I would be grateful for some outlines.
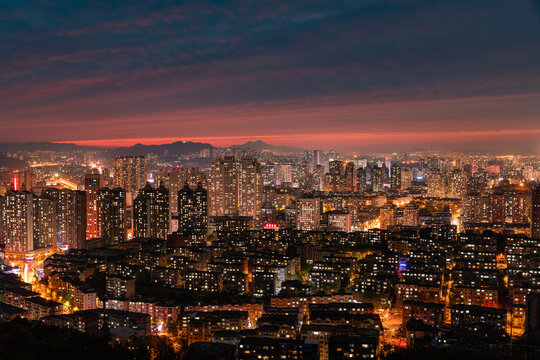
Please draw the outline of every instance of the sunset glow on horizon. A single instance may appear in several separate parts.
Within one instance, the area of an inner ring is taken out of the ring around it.
[[[247,14],[239,4],[198,2],[157,4],[142,3],[99,8],[74,3],[69,6],[30,5],[22,12],[15,3],[0,5],[4,45],[0,59],[0,105],[2,109],[0,142],[63,142],[110,147],[165,143],[180,139],[226,146],[260,139],[273,144],[304,148],[335,148],[339,150],[386,150],[436,149],[505,151],[516,146],[523,152],[540,152],[537,136],[540,122],[540,49],[537,38],[540,28],[537,8],[529,1],[494,1],[487,7],[463,0],[452,5],[424,0],[416,2],[259,2]],[[35,19],[55,19],[39,22]]]

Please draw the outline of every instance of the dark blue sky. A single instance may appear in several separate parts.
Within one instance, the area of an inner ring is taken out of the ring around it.
[[[469,148],[503,149],[540,150],[540,2],[536,0],[368,1],[187,1],[0,1],[0,141],[71,141],[96,144],[158,143],[178,138],[209,141],[219,146],[259,138],[274,143],[297,146],[350,149]]]

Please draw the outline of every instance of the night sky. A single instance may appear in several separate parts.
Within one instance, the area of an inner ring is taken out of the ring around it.
[[[309,148],[348,150],[474,149],[509,151],[540,151],[540,0],[450,0],[252,1],[48,1],[0,0],[0,142],[63,141],[104,146],[170,142],[178,139],[209,142],[219,146],[260,139],[275,144]]]

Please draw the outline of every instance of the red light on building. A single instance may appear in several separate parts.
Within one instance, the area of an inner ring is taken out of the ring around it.
[[[19,189],[18,183],[17,181],[17,177],[14,177],[13,180],[13,189],[14,191],[18,191]]]
[[[275,223],[274,223],[269,222],[264,224],[264,229],[269,229],[278,230],[279,228],[277,224]]]

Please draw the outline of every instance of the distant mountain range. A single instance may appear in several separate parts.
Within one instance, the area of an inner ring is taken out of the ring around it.
[[[304,151],[302,149],[284,146],[280,146],[268,144],[261,140],[255,141],[249,141],[244,144],[238,145],[233,145],[229,148],[249,149],[247,148],[252,149],[259,152],[265,151],[269,151],[279,153],[300,153]]]
[[[107,152],[113,156],[134,155],[146,155],[150,153],[161,155],[166,153],[169,155],[180,155],[198,152],[205,149],[212,149],[215,147],[207,143],[177,141],[169,144],[151,145],[136,144],[129,147],[122,147],[111,149]]]
[[[197,152],[206,149],[212,149],[217,148],[208,143],[204,143],[185,141],[177,141],[172,143],[155,145],[150,145],[136,144],[130,147],[104,148],[93,146],[83,146],[71,143],[38,142],[20,143],[4,143],[0,144],[0,152],[35,151],[54,151],[58,152],[71,151],[102,151],[107,153],[112,157],[126,155],[146,155],[150,153],[161,155],[166,153],[171,156],[187,154]],[[298,153],[304,150],[285,146],[279,146],[268,144],[261,140],[256,141],[250,141],[244,144],[236,145],[229,147],[236,149],[252,149],[256,151],[269,151],[281,153],[287,152]]]
[[[96,147],[86,146],[82,146],[71,143],[65,143],[43,142],[29,142],[27,143],[0,143],[0,152],[7,152],[28,151],[32,152],[37,151],[52,151],[61,152],[66,151],[89,150],[99,150],[100,148]]]

